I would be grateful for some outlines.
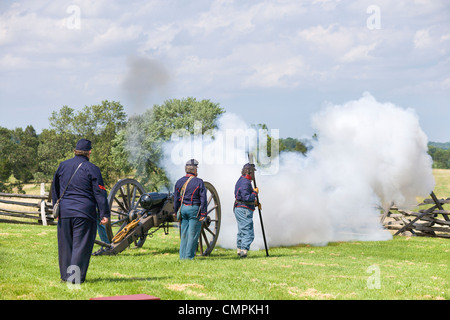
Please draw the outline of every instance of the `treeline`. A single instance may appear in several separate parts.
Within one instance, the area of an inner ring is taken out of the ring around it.
[[[450,169],[450,143],[444,144],[439,144],[431,142],[430,142],[428,146],[428,152],[432,158],[433,160],[433,168],[446,169]],[[435,144],[440,145],[445,147],[446,145],[449,146],[445,148],[439,147],[438,148]]]
[[[126,127],[127,117],[121,104],[117,102],[104,101],[99,105],[85,107],[82,111],[76,112],[71,108],[64,106],[57,112],[53,112],[49,118],[50,124],[50,129],[45,129],[38,135],[32,126],[28,126],[25,130],[18,128],[11,130],[0,128],[0,191],[12,192],[13,189],[21,193],[23,184],[33,182],[38,183],[51,181],[59,163],[73,156],[73,150],[77,140],[82,137],[92,140],[95,145],[95,151],[92,155],[92,161],[100,167],[109,182],[113,177],[125,173],[119,167],[114,164],[112,151],[116,143],[115,139],[118,133]]]
[[[93,150],[90,161],[96,164],[101,170],[106,186],[110,189],[118,179],[126,177],[136,177],[150,191],[156,191],[162,186],[168,186],[168,179],[164,171],[159,165],[162,154],[162,142],[169,140],[176,129],[184,129],[193,135],[194,131],[194,121],[201,120],[203,132],[216,127],[216,118],[225,111],[219,105],[208,100],[198,101],[194,98],[166,100],[162,105],[156,105],[142,114],[128,118],[122,105],[118,102],[104,100],[100,105],[86,106],[79,112],[65,105],[58,111],[54,111],[49,118],[50,127],[38,135],[31,125],[24,130],[20,128],[12,130],[0,127],[0,192],[22,192],[23,184],[30,183],[50,182],[59,163],[73,156],[73,150],[79,138],[85,138],[93,142]]]
[[[429,144],[427,145],[442,149],[450,149],[450,142],[440,143],[442,142],[429,142]]]

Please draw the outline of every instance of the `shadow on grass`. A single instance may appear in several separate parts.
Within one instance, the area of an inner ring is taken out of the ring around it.
[[[172,277],[166,276],[162,276],[164,277],[101,277],[90,279],[86,279],[86,283],[108,282],[115,282],[119,283],[123,282],[140,281],[154,281],[167,280],[171,278]]]
[[[231,250],[227,251],[229,252],[213,253],[209,256],[201,258],[216,260],[236,260],[241,261],[259,259],[266,259],[284,257],[288,256],[292,256],[291,254],[275,253],[271,253],[269,250],[269,257],[268,255],[267,257],[265,253],[258,252],[254,252],[250,251],[247,256],[248,257],[243,258],[239,257],[234,249],[231,254]]]
[[[153,256],[157,255],[170,254],[178,254],[179,252],[179,248],[172,248],[174,247],[168,248],[152,248],[134,247],[130,247],[114,255],[103,254],[101,254],[94,257],[107,256],[147,256],[151,255]],[[95,248],[94,251],[95,253]]]

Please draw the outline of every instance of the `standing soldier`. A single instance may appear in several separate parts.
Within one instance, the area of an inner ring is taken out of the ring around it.
[[[255,207],[256,197],[258,190],[253,188],[251,183],[253,178],[254,173],[256,170],[254,164],[246,163],[241,172],[241,176],[238,180],[235,186],[235,194],[234,213],[238,224],[237,243],[237,253],[239,257],[243,258],[247,257],[250,246],[254,239],[253,214]]]
[[[76,283],[81,283],[85,281],[86,276],[97,230],[97,207],[99,211],[101,225],[109,222],[110,210],[107,200],[107,195],[100,169],[89,161],[91,153],[91,141],[82,139],[77,142],[74,158],[61,162],[54,176],[51,193],[53,204],[62,196],[60,203],[60,214],[57,226],[59,264],[61,280]]]
[[[185,168],[186,175],[178,180],[175,185],[174,196],[174,208],[175,212],[180,212],[177,215],[181,221],[180,229],[181,237],[179,255],[180,253],[180,259],[194,259],[197,248],[202,222],[206,216],[206,207],[207,202],[206,197],[206,189],[203,180],[197,177],[198,160],[192,159],[186,163]]]

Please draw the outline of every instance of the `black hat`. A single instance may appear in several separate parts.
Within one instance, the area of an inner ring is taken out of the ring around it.
[[[193,166],[197,167],[199,163],[198,161],[194,159],[190,159],[190,160],[186,162],[186,166]]]
[[[243,166],[243,170],[247,170],[247,172],[252,172],[257,171],[255,165],[250,163],[248,163]]]
[[[76,150],[85,151],[90,151],[92,148],[91,141],[86,139],[81,139],[77,142],[76,149]]]

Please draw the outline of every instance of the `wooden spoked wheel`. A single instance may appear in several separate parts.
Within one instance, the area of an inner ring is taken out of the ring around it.
[[[197,249],[197,255],[207,256],[211,253],[215,246],[217,241],[220,229],[221,215],[221,209],[220,200],[217,191],[211,183],[205,181],[204,183],[207,190],[207,211],[208,215],[202,223],[199,239],[199,243]]]
[[[108,197],[108,202],[110,207],[111,213],[110,221],[105,225],[108,238],[111,243],[114,236],[133,220],[138,217],[133,216],[142,209],[139,203],[140,196],[144,193],[144,189],[140,183],[133,179],[123,179],[118,181],[111,190]],[[142,246],[146,238],[135,241],[135,244],[138,248]]]

